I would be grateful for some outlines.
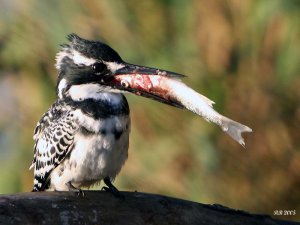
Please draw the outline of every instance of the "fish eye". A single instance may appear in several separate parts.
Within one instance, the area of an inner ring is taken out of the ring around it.
[[[122,79],[121,84],[124,88],[128,88],[130,86],[128,82],[124,80],[123,81]]]

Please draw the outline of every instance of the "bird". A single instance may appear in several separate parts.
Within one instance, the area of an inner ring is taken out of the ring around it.
[[[124,164],[128,156],[130,125],[130,112],[127,100],[123,94],[126,84],[121,82],[118,88],[112,80],[115,74],[133,74],[138,73],[151,74],[159,72],[166,73],[171,76],[182,76],[179,74],[148,67],[138,66],[124,62],[116,51],[102,42],[84,39],[73,33],[67,36],[69,43],[61,45],[61,50],[57,53],[55,66],[58,71],[58,76],[56,88],[57,94],[57,99],[39,121],[34,131],[34,156],[30,169],[34,169],[34,178],[33,191],[76,191],[80,192],[82,187],[89,187],[102,181],[108,186],[104,189],[118,194],[117,188],[112,183]],[[162,98],[149,94],[148,97],[168,103]],[[170,101],[168,104],[176,106],[175,102]]]
[[[125,62],[116,51],[106,44],[99,41],[87,40],[74,33],[67,35],[69,43],[61,45],[61,49],[56,55],[56,67],[58,71],[57,86],[56,84],[57,99],[44,114],[39,121],[34,131],[34,156],[30,169],[34,169],[33,191],[72,191],[83,194],[82,188],[88,188],[103,181],[106,185],[102,189],[120,197],[118,189],[114,186],[113,182],[128,158],[129,138],[131,124],[129,105],[123,93],[130,93],[149,98],[179,108],[185,108],[220,126],[222,130],[243,146],[245,144],[241,133],[246,132],[252,132],[251,128],[230,119],[213,110],[213,101],[189,88],[179,80],[185,76],[181,74],[161,69],[137,65]]]

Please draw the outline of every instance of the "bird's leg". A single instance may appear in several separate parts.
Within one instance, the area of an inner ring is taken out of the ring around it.
[[[84,197],[85,193],[84,195],[84,191],[83,191],[79,188],[74,187],[71,182],[72,181],[70,181],[66,183],[66,185],[69,189],[69,191],[72,191],[77,192],[77,193],[78,198],[80,196]]]
[[[109,177],[105,177],[103,180],[104,182],[107,186],[108,187],[103,187],[102,190],[112,193],[115,196],[119,198],[124,196],[122,196],[122,195],[116,187],[112,184],[110,179]]]

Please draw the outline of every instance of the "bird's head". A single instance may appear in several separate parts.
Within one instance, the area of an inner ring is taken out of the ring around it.
[[[147,81],[143,78],[147,76],[157,75],[165,77],[182,77],[183,75],[164,70],[142,66],[135,65],[124,62],[117,52],[107,45],[98,41],[90,41],[82,38],[75,34],[71,34],[67,36],[70,43],[68,44],[61,45],[62,49],[58,53],[56,57],[56,67],[59,71],[59,74],[57,86],[57,92],[60,99],[67,96],[80,99],[80,95],[88,92],[90,95],[97,94],[101,92],[130,92],[139,95],[155,99],[162,102],[176,106],[178,106],[176,102],[169,101],[164,98],[162,93],[154,92],[147,88],[138,89],[129,84],[128,78],[133,78],[134,82],[142,81],[143,85],[147,85]]]

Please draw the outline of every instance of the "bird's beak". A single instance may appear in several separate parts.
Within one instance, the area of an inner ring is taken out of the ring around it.
[[[130,64],[125,64],[125,66],[115,71],[111,85],[113,88],[124,91],[133,93],[140,96],[151,98],[160,102],[181,108],[183,108],[182,105],[173,99],[169,98],[168,93],[166,89],[163,84],[166,79],[178,79],[184,77],[184,75],[160,69]]]

